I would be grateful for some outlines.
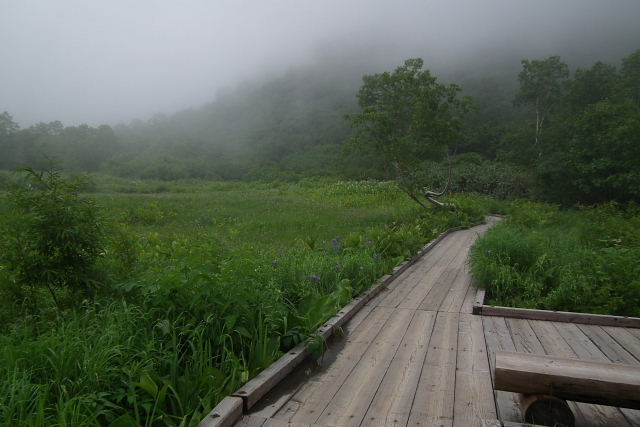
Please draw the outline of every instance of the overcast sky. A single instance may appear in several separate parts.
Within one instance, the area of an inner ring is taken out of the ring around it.
[[[570,52],[621,52],[623,56],[640,47],[640,0],[308,0],[0,0],[0,112],[7,110],[23,127],[41,121],[61,120],[65,124],[113,124],[202,104],[215,99],[216,90],[313,61],[319,53],[350,48],[354,55],[388,57],[390,64],[398,65],[403,57],[427,55],[426,61],[443,64],[474,53],[504,50],[543,57]]]

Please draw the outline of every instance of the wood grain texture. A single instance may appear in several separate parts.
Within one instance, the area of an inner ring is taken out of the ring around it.
[[[415,426],[452,426],[455,386],[455,372],[457,349],[457,338],[459,313],[438,312],[425,361],[414,399],[408,425]]]
[[[504,318],[496,317],[483,317],[483,323],[492,379],[494,379],[495,363],[495,353],[499,350],[515,351],[515,346]],[[522,419],[519,405],[518,396],[514,393],[496,390],[495,395],[496,406],[499,418],[502,422],[509,421],[518,421]],[[495,381],[493,387],[495,390]]]
[[[380,426],[398,427],[407,425],[413,401],[428,348],[436,318],[436,312],[416,311],[411,323],[395,356],[360,425],[369,427]]]
[[[322,425],[347,426],[359,426],[392,361],[401,342],[408,329],[415,312],[411,310],[395,310],[393,314],[381,332],[363,354],[360,361],[349,374],[338,391],[314,422]]]
[[[492,384],[481,318],[470,314],[460,314],[459,322],[456,370],[453,427],[472,427],[481,426],[481,419],[496,419],[497,415],[494,394],[489,392],[492,388]]]
[[[608,405],[635,408],[640,408],[640,367],[628,365],[623,365],[566,358],[554,356],[498,351],[496,355],[495,378],[495,389],[521,393],[534,394],[550,394],[568,400],[596,403],[600,403]]]

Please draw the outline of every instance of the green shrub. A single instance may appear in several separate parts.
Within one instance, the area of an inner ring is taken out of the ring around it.
[[[59,170],[52,166],[46,170],[38,172],[30,168],[22,169],[22,181],[13,185],[6,197],[11,207],[11,213],[2,234],[6,237],[3,250],[0,254],[0,260],[5,269],[1,283],[16,296],[27,295],[37,289],[47,288],[57,305],[61,303],[56,297],[55,288],[81,292],[85,296],[92,295],[97,284],[96,279],[95,263],[103,249],[103,228],[98,208],[93,201],[79,195],[80,182],[63,178]]]

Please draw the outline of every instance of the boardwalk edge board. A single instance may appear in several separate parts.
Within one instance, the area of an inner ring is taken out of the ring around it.
[[[242,414],[254,405],[281,380],[304,360],[310,354],[304,343],[300,343],[269,366],[231,395],[222,400],[200,423],[197,427],[215,427],[232,426],[241,418]],[[376,296],[408,268],[416,262],[433,248],[438,243],[449,234],[470,227],[454,227],[443,232],[427,244],[413,257],[394,267],[391,273],[378,279],[372,287],[354,299],[320,327],[316,333],[326,339],[330,338],[335,330],[339,328],[354,316],[365,304]]]
[[[474,302],[472,312],[472,314],[477,315],[481,315],[484,304],[485,295],[486,291],[483,289],[478,288]]]
[[[232,427],[238,419],[242,416],[243,406],[242,398],[229,396],[223,399],[207,416],[201,420],[197,427]]]
[[[486,316],[492,316],[516,318],[522,319],[552,321],[570,323],[576,323],[603,326],[612,326],[632,328],[640,328],[640,318],[608,315],[543,310],[481,305],[477,313],[474,306],[474,314],[479,314]]]

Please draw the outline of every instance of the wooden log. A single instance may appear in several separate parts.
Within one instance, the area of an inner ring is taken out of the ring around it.
[[[633,328],[640,328],[640,318],[581,313],[529,309],[482,305],[481,310],[482,315],[487,316],[509,317],[533,320],[540,320],[562,322],[588,324],[603,326],[615,326]]]
[[[640,409],[640,367],[557,357],[553,356],[497,351],[495,365],[495,389],[526,394],[548,394],[562,399],[636,409]]]
[[[230,427],[234,425],[242,415],[243,407],[243,400],[238,397],[225,397],[206,417],[201,420],[197,427]]]
[[[565,400],[550,395],[532,394],[520,394],[519,397],[521,408],[525,422],[544,426],[571,427],[575,427],[575,418],[569,406]]]
[[[291,372],[298,365],[303,361],[310,351],[301,343],[292,349],[248,382],[239,390],[232,395],[241,399],[244,403],[244,409],[247,410],[253,406],[260,398],[270,390],[281,380]]]

